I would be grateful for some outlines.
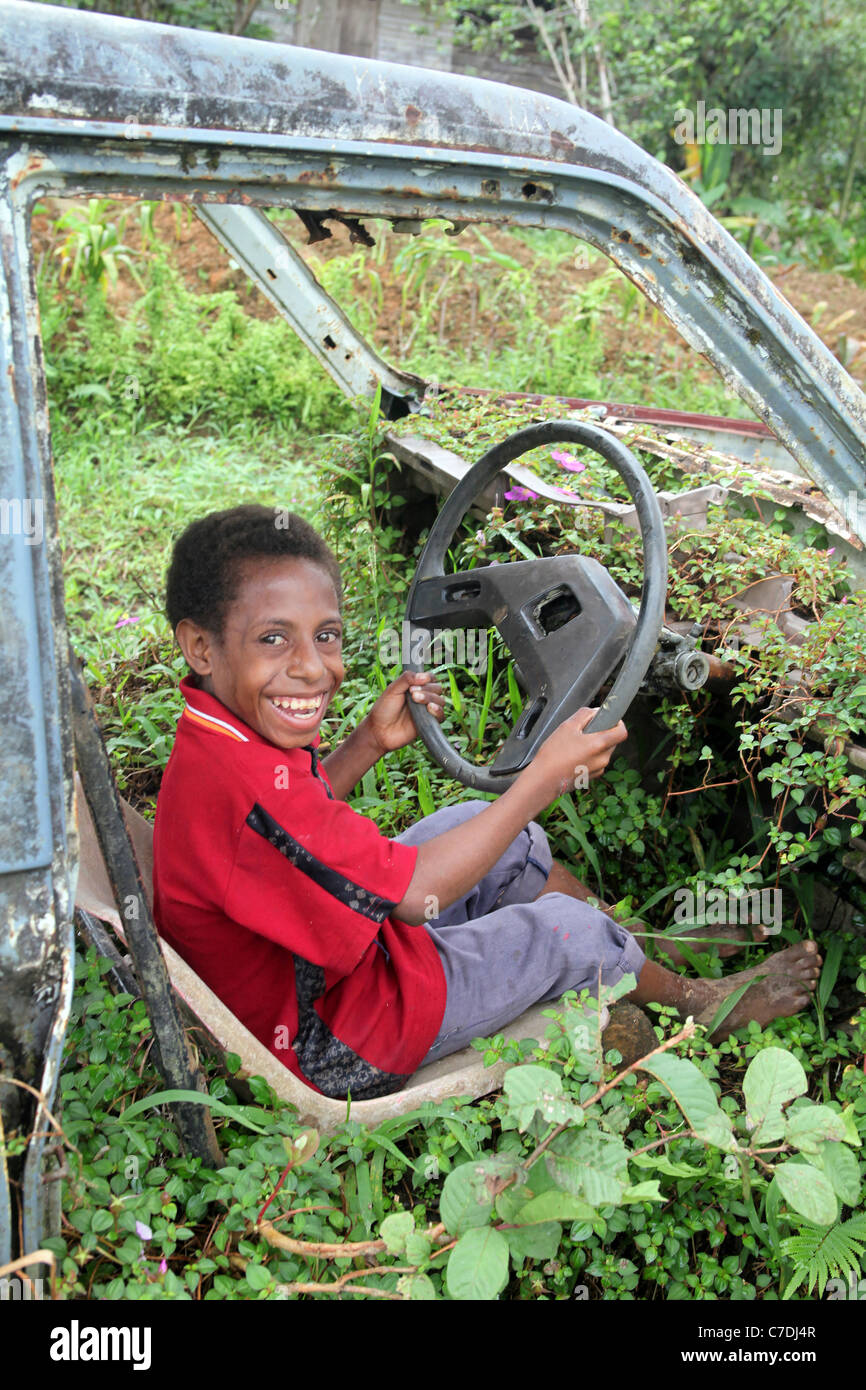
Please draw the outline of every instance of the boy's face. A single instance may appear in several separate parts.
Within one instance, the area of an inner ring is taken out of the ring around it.
[[[342,625],[336,592],[327,571],[305,559],[250,561],[242,567],[237,597],[228,610],[223,634],[219,640],[185,619],[178,627],[178,638],[190,666],[202,679],[202,686],[259,735],[285,749],[309,744],[319,728],[327,708],[343,680]]]

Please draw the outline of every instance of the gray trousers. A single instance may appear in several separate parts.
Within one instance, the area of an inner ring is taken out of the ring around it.
[[[489,873],[470,891],[426,924],[440,957],[447,983],[447,1003],[440,1030],[422,1066],[468,1046],[473,1038],[493,1035],[535,1004],[559,999],[566,990],[597,989],[599,965],[603,984],[611,985],[630,972],[639,975],[646,957],[633,936],[601,911],[563,893],[546,893],[537,901],[550,873],[552,857],[544,830],[531,821]],[[420,844],[479,814],[490,803],[479,801],[445,807],[395,837],[405,844]]]

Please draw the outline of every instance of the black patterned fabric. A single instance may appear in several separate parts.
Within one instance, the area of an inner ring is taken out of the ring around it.
[[[344,905],[378,923],[384,922],[396,904],[380,897],[349,880],[317,859],[281,827],[271,815],[257,803],[247,817],[249,827],[262,836],[296,867]]]
[[[400,1089],[409,1076],[380,1070],[357,1054],[345,1043],[333,1035],[314,1008],[315,1000],[325,994],[325,971],[298,955],[293,953],[298,1017],[298,1029],[292,1047],[303,1075],[327,1097],[342,1099],[350,1094],[356,1100],[376,1098]],[[349,882],[314,858],[257,803],[247,819],[247,824],[283,854],[290,862],[349,907],[376,921],[383,921],[394,905]]]

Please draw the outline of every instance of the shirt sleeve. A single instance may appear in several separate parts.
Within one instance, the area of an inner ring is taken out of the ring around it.
[[[236,921],[339,977],[351,973],[409,886],[417,858],[418,848],[390,840],[369,820],[343,802],[329,799],[315,787],[310,797],[283,801],[269,796],[267,806],[256,800],[241,827],[233,869],[226,890],[224,910]]]

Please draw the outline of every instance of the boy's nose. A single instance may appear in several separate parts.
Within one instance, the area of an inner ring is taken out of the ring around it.
[[[314,680],[322,676],[327,669],[323,660],[321,650],[317,643],[312,641],[304,643],[295,643],[288,664],[288,675],[309,681]]]

